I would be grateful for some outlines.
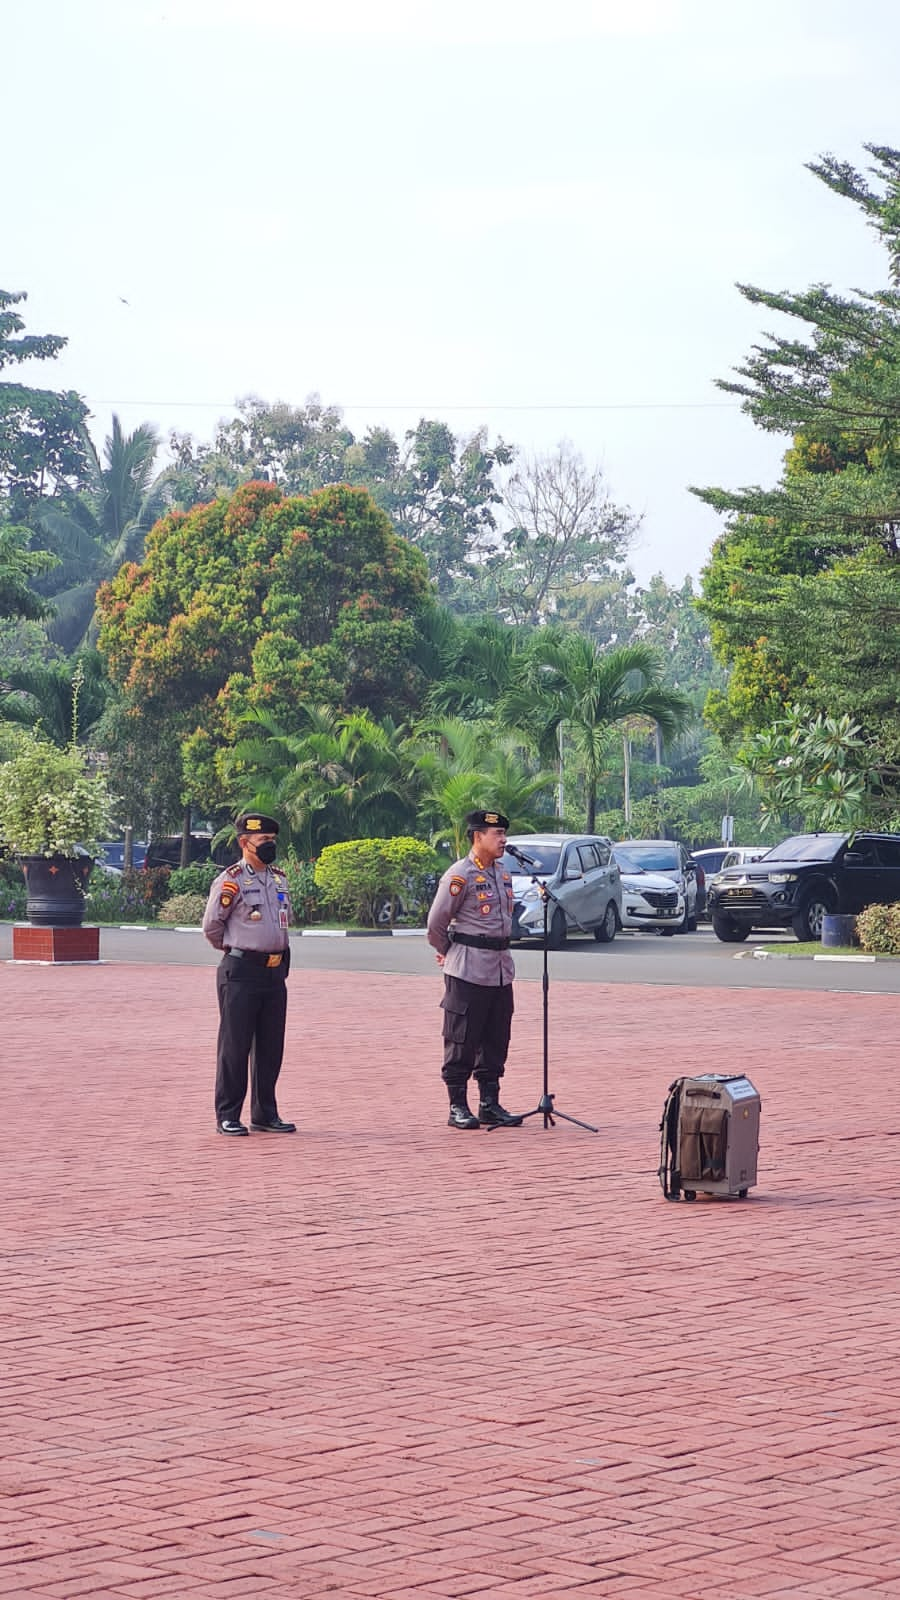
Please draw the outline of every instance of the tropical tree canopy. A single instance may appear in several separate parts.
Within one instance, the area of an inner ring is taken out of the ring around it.
[[[159,446],[157,430],[147,423],[124,436],[118,416],[113,416],[112,433],[106,440],[103,462],[90,444],[88,488],[78,496],[68,495],[35,511],[35,545],[53,554],[55,568],[37,587],[52,599],[55,614],[47,629],[51,638],[68,652],[81,646],[91,635],[98,585],[114,576],[124,562],[142,560],[147,533],[168,505],[166,481],[154,478],[154,465]]]
[[[535,636],[522,682],[505,697],[501,708],[510,721],[532,730],[546,758],[557,743],[561,726],[578,751],[584,774],[587,832],[594,832],[599,783],[614,730],[634,721],[657,725],[665,738],[672,738],[686,726],[693,712],[689,700],[663,683],[663,659],[649,646],[637,643],[604,651],[583,634],[548,627]]]
[[[85,428],[87,408],[79,396],[4,381],[0,382],[0,520],[24,523],[32,506],[45,497],[80,487],[85,480],[89,442]],[[25,335],[25,321],[15,307],[26,300],[26,294],[0,290],[0,369],[26,361],[54,359],[68,342],[62,335]]]
[[[235,742],[240,718],[262,711],[290,730],[309,704],[395,715],[417,706],[424,686],[414,658],[418,619],[434,605],[424,559],[395,535],[386,517],[364,490],[336,487],[286,499],[273,484],[248,484],[227,501],[164,517],[149,534],[144,563],[126,565],[98,594],[102,622],[98,646],[139,717],[183,719],[189,790],[210,805],[222,803],[216,751]]]
[[[703,608],[711,623],[715,653],[731,670],[727,692],[712,695],[707,714],[726,739],[738,742],[746,733],[768,729],[798,703],[811,718],[847,715],[879,748],[881,765],[900,753],[896,685],[900,662],[900,296],[900,150],[868,144],[872,162],[868,176],[830,155],[811,164],[811,171],[835,193],[852,201],[882,240],[888,256],[885,287],[842,295],[821,284],[792,295],[741,285],[744,297],[800,327],[767,337],[723,389],[738,396],[756,425],[791,438],[780,483],[772,489],[706,489],[694,491],[730,519],[703,575]]]

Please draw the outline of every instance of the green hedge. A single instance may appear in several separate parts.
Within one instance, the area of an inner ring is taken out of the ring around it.
[[[195,863],[185,868],[172,869],[167,886],[167,892],[170,897],[188,894],[201,895],[206,899],[213,881],[224,869],[213,861]]]
[[[443,866],[435,850],[410,836],[391,839],[365,839],[345,842],[325,847],[315,866],[315,881],[328,908],[341,917],[347,916],[360,926],[374,926],[383,906],[388,905],[390,925],[401,915],[417,921],[423,918],[436,875]]]

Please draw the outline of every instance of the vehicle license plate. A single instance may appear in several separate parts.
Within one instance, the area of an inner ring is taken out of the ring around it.
[[[728,891],[728,897],[730,898],[751,896],[755,893],[752,887],[746,886],[733,888]]]

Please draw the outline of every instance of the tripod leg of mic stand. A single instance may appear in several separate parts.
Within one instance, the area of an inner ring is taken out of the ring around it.
[[[584,1129],[599,1134],[599,1129],[595,1126],[559,1111],[554,1105],[554,1094],[544,1094],[537,1107],[523,1115],[523,1121],[532,1116],[542,1114],[544,1118],[544,1127],[555,1126],[555,1119],[560,1118]]]
[[[560,1118],[588,1131],[599,1133],[599,1128],[595,1126],[568,1115],[554,1108],[554,1116]]]

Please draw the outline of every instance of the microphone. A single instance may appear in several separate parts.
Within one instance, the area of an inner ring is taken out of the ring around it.
[[[506,847],[506,853],[514,858],[516,861],[525,866],[532,867],[537,864],[535,859],[522,852],[515,847],[507,843]]]

